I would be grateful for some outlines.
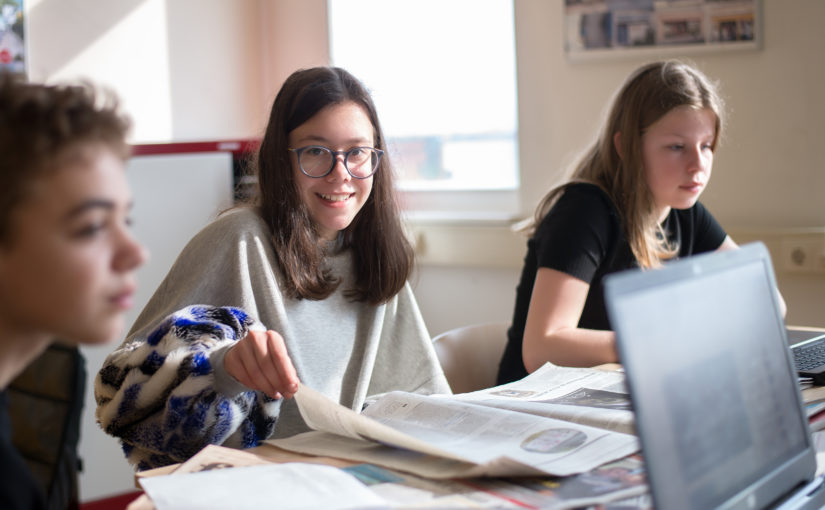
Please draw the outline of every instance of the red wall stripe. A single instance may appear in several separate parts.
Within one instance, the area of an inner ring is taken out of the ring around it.
[[[237,140],[203,141],[199,142],[164,143],[148,144],[136,144],[131,146],[133,156],[192,153],[207,152],[230,152],[237,157],[257,150],[260,140],[256,139],[239,139]]]

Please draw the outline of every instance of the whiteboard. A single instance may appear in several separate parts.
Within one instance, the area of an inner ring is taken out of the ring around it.
[[[127,331],[160,283],[189,239],[225,209],[232,205],[233,197],[232,154],[227,152],[137,156],[130,159],[126,170],[134,201],[132,217],[135,237],[149,250],[149,260],[137,271],[138,285],[134,307],[127,313],[125,322]],[[121,342],[121,338],[108,345],[94,347],[84,346],[80,348],[86,360],[87,378],[85,404],[82,417],[79,453],[84,462],[80,478],[80,498],[84,501],[135,490],[133,469],[126,460],[116,439],[105,434],[97,424],[94,416],[96,407],[93,391],[94,378],[109,353]]]

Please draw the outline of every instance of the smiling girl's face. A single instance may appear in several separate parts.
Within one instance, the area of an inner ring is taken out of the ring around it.
[[[681,106],[670,111],[646,129],[642,137],[642,155],[646,182],[653,196],[659,221],[663,220],[672,208],[679,209],[686,209],[694,205],[707,185],[711,174],[714,154],[713,149],[716,135],[715,128],[716,117],[712,110]]]
[[[0,245],[0,323],[5,334],[46,336],[74,343],[103,343],[114,339],[122,332],[124,312],[131,306],[136,286],[134,271],[146,258],[146,252],[132,237],[129,218],[131,199],[122,160],[102,144],[70,149],[57,163],[57,168],[45,172],[28,183],[24,197],[11,214],[9,235]]]
[[[301,197],[309,212],[322,239],[334,240],[340,231],[349,226],[370,195],[374,176],[363,179],[354,179],[345,169],[342,156],[338,157],[333,170],[326,176],[319,178],[308,177],[300,171],[296,154],[291,154],[293,170]],[[346,151],[355,147],[374,147],[374,128],[365,109],[355,102],[348,101],[340,104],[333,104],[321,110],[307,121],[296,128],[289,135],[290,148],[300,148],[311,145],[319,145],[335,151]]]

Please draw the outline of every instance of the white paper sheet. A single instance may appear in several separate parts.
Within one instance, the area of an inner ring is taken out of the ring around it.
[[[223,510],[229,508],[240,510],[258,510],[262,508],[276,508],[280,510],[355,509],[380,509],[389,508],[388,502],[367,488],[354,477],[334,467],[303,463],[291,463],[242,467],[193,473],[151,477],[140,480],[141,485],[158,510]]]

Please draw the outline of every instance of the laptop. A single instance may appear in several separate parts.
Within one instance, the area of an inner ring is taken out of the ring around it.
[[[799,376],[803,378],[810,378],[815,385],[825,385],[825,333],[821,330],[788,327],[786,330],[787,340],[791,348],[795,366]]]
[[[759,242],[735,250],[699,255],[667,263],[663,269],[615,273],[605,278],[605,295],[610,321],[616,334],[620,361],[625,371],[655,509],[706,509],[819,508],[825,506],[825,490],[822,477],[817,477],[815,451],[786,340],[786,332],[775,294],[775,279],[768,250]]]

